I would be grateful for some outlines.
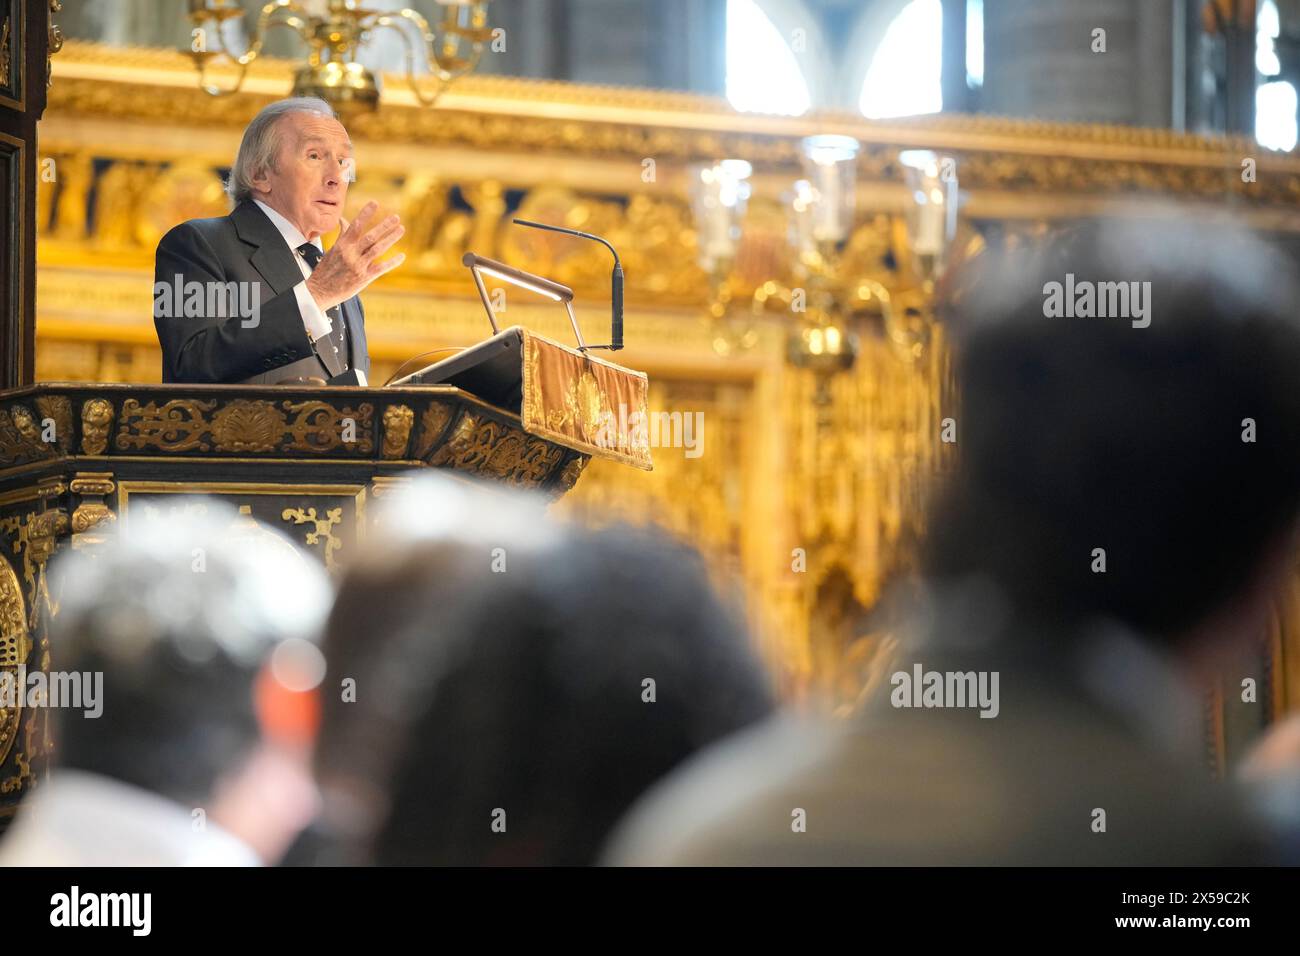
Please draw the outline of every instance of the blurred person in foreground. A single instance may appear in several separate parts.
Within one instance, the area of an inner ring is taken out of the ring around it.
[[[312,693],[325,668],[316,642],[332,596],[324,570],[277,532],[216,502],[192,498],[164,521],[134,517],[129,528],[92,549],[70,552],[55,560],[51,571],[60,606],[50,632],[52,670],[102,674],[102,714],[56,710],[56,765],[22,806],[0,845],[0,866],[239,866],[275,863],[316,811],[318,799],[310,774],[310,741],[320,704]]]
[[[771,713],[769,689],[741,627],[713,593],[698,554],[652,533],[621,526],[593,532],[548,520],[540,500],[425,474],[392,503],[368,552],[346,575],[327,629],[325,649],[329,665],[317,764],[323,800],[322,823],[338,842],[339,853],[316,861],[396,865],[580,865],[592,863],[611,826],[646,788],[698,749]]]
[[[1255,816],[1266,824],[1269,839],[1266,862],[1290,865],[1300,864],[1300,714],[1293,713],[1269,728],[1253,745],[1235,769],[1236,776],[1243,783],[1245,795]]]
[[[1176,222],[1165,226],[1091,225],[1031,249],[992,259],[964,283],[951,321],[958,339],[957,466],[930,524],[925,590],[883,690],[854,719],[832,726],[782,719],[702,756],[648,797],[611,842],[608,861],[638,864],[1095,865],[1104,864],[1212,864],[1255,859],[1233,792],[1209,780],[1202,687],[1242,645],[1261,639],[1276,590],[1291,566],[1300,498],[1300,425],[1293,371],[1300,365],[1293,266],[1250,236]],[[1051,299],[1067,288],[1078,296],[1070,309]]]

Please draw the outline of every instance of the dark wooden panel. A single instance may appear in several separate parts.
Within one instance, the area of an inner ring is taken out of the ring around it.
[[[20,112],[24,110],[23,94],[26,80],[23,54],[27,26],[24,8],[28,0],[0,0],[0,106]]]
[[[0,0],[0,199],[4,207],[0,217],[0,388],[30,383],[34,372],[35,286],[35,234],[36,128],[46,102],[51,7],[57,7],[55,0]]]
[[[0,131],[0,313],[3,317],[3,336],[0,340],[0,352],[4,359],[4,369],[0,373],[0,381],[10,385],[21,382],[15,360],[22,356],[25,326],[22,320],[26,299],[27,273],[34,271],[25,268],[22,252],[25,245],[24,214],[27,208],[25,193],[26,157],[27,150],[23,141]]]

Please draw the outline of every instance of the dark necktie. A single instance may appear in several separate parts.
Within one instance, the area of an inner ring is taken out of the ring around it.
[[[338,375],[348,370],[347,353],[346,326],[339,306],[335,306],[325,312],[331,323],[331,332],[320,341],[324,349],[318,348],[318,352],[332,375]],[[298,251],[313,271],[323,256],[323,252],[314,244],[309,242],[297,247]]]

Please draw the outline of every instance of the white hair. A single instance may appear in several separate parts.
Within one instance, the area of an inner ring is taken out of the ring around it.
[[[309,113],[337,120],[336,112],[324,100],[313,97],[293,97],[272,102],[262,109],[247,126],[225,188],[229,197],[236,203],[253,198],[252,182],[255,177],[273,167],[280,145],[280,137],[277,132],[278,120],[291,113]]]

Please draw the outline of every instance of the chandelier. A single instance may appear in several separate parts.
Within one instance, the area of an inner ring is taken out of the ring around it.
[[[710,281],[706,321],[718,355],[740,354],[758,342],[756,321],[764,312],[794,313],[798,320],[787,328],[787,357],[792,365],[813,370],[821,378],[855,365],[864,318],[885,335],[901,356],[915,362],[926,352],[938,279],[945,273],[957,234],[959,194],[954,159],[924,150],[905,150],[898,155],[898,168],[907,190],[891,243],[890,255],[898,270],[887,278],[861,274],[845,254],[857,223],[856,181],[859,141],[847,136],[822,134],[806,137],[800,143],[801,176],[784,196],[795,287],[768,278],[753,291],[749,311],[733,308],[734,269],[743,233],[752,170],[749,163],[733,159],[697,164],[689,169],[690,197],[698,241],[698,262]]]
[[[224,30],[226,21],[244,16],[233,0],[189,0],[193,28],[190,54],[198,71],[200,87],[213,96],[232,94],[241,88],[248,66],[260,55],[267,33],[276,26],[292,30],[310,47],[307,62],[295,71],[292,95],[319,97],[338,110],[365,111],[376,109],[380,94],[375,75],[356,60],[357,51],[373,30],[392,28],[404,39],[407,80],[421,106],[431,106],[450,83],[476,67],[485,45],[494,35],[486,20],[489,0],[437,0],[445,10],[435,27],[414,9],[378,10],[359,7],[356,0],[330,0],[322,15],[323,0],[273,0],[262,7],[244,53],[237,55],[227,48]],[[240,69],[234,86],[225,90],[208,82],[207,69],[219,57],[232,62]],[[433,79],[428,89],[416,74],[416,57],[422,58]]]

